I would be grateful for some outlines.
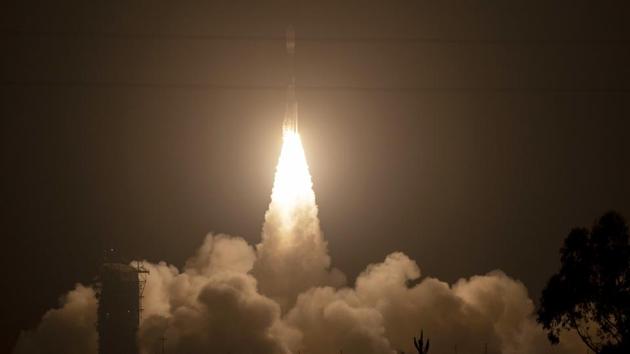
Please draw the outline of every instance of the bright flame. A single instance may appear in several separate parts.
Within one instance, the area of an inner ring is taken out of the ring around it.
[[[277,207],[283,219],[285,226],[290,226],[295,212],[299,210],[301,206],[311,206],[315,204],[315,198],[310,174],[300,136],[296,129],[285,127],[283,130],[283,144],[276,170],[271,203],[271,207]]]

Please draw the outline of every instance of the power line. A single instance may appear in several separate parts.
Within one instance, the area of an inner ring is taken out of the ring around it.
[[[296,89],[303,91],[344,91],[357,92],[430,93],[472,93],[476,92],[487,93],[501,93],[526,94],[530,93],[569,94],[630,94],[630,88],[581,88],[559,87],[471,87],[464,86],[458,87],[401,86],[339,85],[297,85]],[[260,85],[252,84],[223,84],[184,82],[119,81],[100,81],[78,80],[54,81],[39,80],[35,81],[0,81],[0,87],[42,87],[91,88],[168,89],[195,90],[204,91],[282,91],[286,90],[286,85],[264,84]]]
[[[366,43],[389,44],[427,44],[496,45],[626,45],[630,43],[630,39],[622,38],[561,38],[557,39],[523,38],[445,38],[426,36],[355,36],[349,37],[337,36],[297,36],[296,41],[301,42]],[[0,36],[9,37],[57,37],[93,39],[97,38],[127,40],[178,40],[201,41],[232,41],[255,42],[283,42],[287,39],[283,36],[261,35],[198,34],[178,33],[135,33],[100,31],[40,31],[8,30],[0,30]]]

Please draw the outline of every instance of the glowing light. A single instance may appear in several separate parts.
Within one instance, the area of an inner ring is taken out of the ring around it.
[[[285,126],[283,130],[283,142],[280,155],[276,169],[271,201],[271,207],[277,207],[284,222],[285,226],[290,227],[292,222],[294,214],[300,210],[302,206],[311,206],[315,204],[315,198],[312,186],[312,182],[300,136],[295,127]]]

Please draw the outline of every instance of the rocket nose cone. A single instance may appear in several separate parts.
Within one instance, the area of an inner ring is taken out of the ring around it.
[[[295,48],[295,32],[292,26],[291,25],[287,27],[286,34],[286,42],[287,52],[290,54],[294,54]]]

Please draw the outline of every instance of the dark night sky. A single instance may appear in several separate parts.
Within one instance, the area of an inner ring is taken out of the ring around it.
[[[282,39],[286,25],[292,23],[297,31],[297,71],[300,125],[324,227],[334,264],[353,277],[367,265],[398,249],[417,261],[425,274],[449,281],[499,268],[525,283],[534,299],[558,265],[558,248],[572,226],[586,226],[605,211],[615,209],[630,217],[630,64],[630,10],[619,3],[574,2],[442,2],[438,5],[420,1],[373,2],[267,2],[256,5],[232,0],[227,4],[143,4],[126,2],[4,5],[1,12],[1,77],[3,238],[0,352],[10,347],[20,329],[34,326],[45,310],[76,282],[91,282],[105,247],[116,247],[133,256],[181,265],[209,231],[224,232],[258,242],[280,144],[280,127],[284,110],[286,58]]]

